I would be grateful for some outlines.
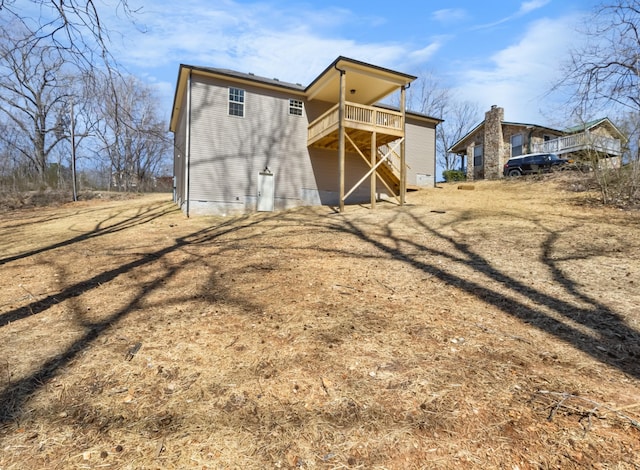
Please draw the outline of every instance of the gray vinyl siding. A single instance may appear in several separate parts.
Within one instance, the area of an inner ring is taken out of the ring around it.
[[[416,119],[407,116],[405,129],[406,135],[406,142],[405,147],[407,167],[407,184],[431,187],[435,186],[435,124]],[[426,175],[427,185],[419,184],[418,175]]]
[[[190,88],[190,107],[184,95],[175,130],[174,171],[176,178],[176,203],[190,215],[240,213],[257,210],[257,185],[260,172],[267,168],[273,173],[275,192],[274,208],[278,210],[301,205],[337,205],[339,201],[339,179],[338,152],[307,147],[308,122],[316,118],[335,104],[317,101],[307,102],[297,91],[277,90],[244,83],[240,84],[232,79],[205,77],[194,73]],[[407,116],[406,156],[409,167],[407,181],[408,185],[434,186],[435,122]],[[358,154],[347,152],[345,164],[345,192],[349,191],[368,171],[369,167]],[[244,89],[244,117],[230,116],[228,111],[229,87]],[[346,199],[346,203],[368,202],[370,198],[370,179],[368,178]],[[289,99],[303,100],[304,107],[302,116],[289,114]],[[379,197],[388,192],[378,179],[377,190]],[[187,115],[190,108],[190,123]],[[416,182],[419,175],[421,184]]]
[[[310,153],[311,160],[321,204],[326,205],[337,205],[339,202],[339,161],[337,151],[333,150],[320,149],[314,148]],[[346,153],[345,158],[345,194],[371,169],[358,154],[354,153]],[[370,200],[370,179],[366,179],[345,201],[347,203],[366,202]],[[383,190],[382,182],[378,181],[377,186],[378,191]]]
[[[242,206],[241,210],[256,201],[258,173],[267,167],[274,173],[276,208],[300,204],[301,188],[316,189],[308,151],[306,146],[308,120],[305,112],[302,116],[289,114],[289,98],[301,99],[285,92],[277,92],[215,79],[194,76],[192,84],[192,111],[190,157],[190,200]],[[228,90],[230,86],[243,89],[245,93],[244,117],[228,116]]]

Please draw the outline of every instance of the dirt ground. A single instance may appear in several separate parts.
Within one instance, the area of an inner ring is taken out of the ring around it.
[[[56,207],[0,212],[0,469],[459,469],[640,469],[640,213],[592,206],[585,195],[564,191],[562,180],[542,179],[476,183],[471,191],[452,184],[408,194],[408,205],[349,206],[343,215],[325,207],[224,218],[186,218],[165,195],[142,196],[128,200],[77,202]]]

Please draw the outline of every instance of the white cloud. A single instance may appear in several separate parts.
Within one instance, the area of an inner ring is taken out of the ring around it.
[[[122,36],[112,35],[121,42],[116,44],[115,53],[119,61],[135,74],[144,73],[148,81],[153,82],[164,103],[172,103],[178,64],[225,68],[307,85],[337,57],[341,55],[389,68],[410,72],[415,64],[420,64],[430,58],[440,48],[440,41],[412,50],[408,44],[394,42],[393,34],[373,41],[364,38],[360,41],[352,37],[351,31],[369,31],[387,20],[374,14],[358,15],[346,8],[299,6],[295,9],[277,8],[268,3],[238,3],[233,0],[221,0],[214,3],[207,0],[183,0],[178,8],[166,6],[169,0],[158,0],[152,7],[137,14],[136,20],[146,28],[144,32],[134,30],[131,24],[116,18],[110,19]]]
[[[343,8],[330,7],[310,10],[299,7],[294,12],[289,9],[278,9],[266,3],[240,4],[227,0],[211,4],[205,1],[192,0],[182,2],[179,9],[172,8],[172,15],[165,15],[161,1],[153,5],[157,10],[144,11],[139,21],[148,27],[145,33],[126,33],[129,43],[123,43],[117,57],[130,68],[147,69],[182,63],[232,69],[287,81],[307,84],[340,54],[392,68],[411,57],[411,62],[426,60],[440,47],[435,43],[413,52],[404,45],[389,41],[361,42],[342,35],[340,29],[345,24],[357,23],[358,28],[369,25],[379,25],[382,20],[376,16],[359,16]]]
[[[440,49],[442,45],[440,41],[436,40],[436,41],[432,43],[421,49],[410,52],[408,56],[413,64],[421,64],[426,62]]]
[[[542,7],[549,3],[550,0],[532,0],[530,1],[526,1],[522,3],[519,11],[519,15],[523,15],[529,13]]]
[[[521,3],[519,10],[513,14],[493,22],[475,27],[474,29],[486,29],[491,28],[510,21],[517,19],[526,15],[548,4],[550,0],[532,0]]]
[[[451,23],[463,20],[467,18],[468,16],[467,12],[463,9],[459,8],[450,8],[448,9],[442,9],[434,11],[432,14],[433,19],[441,23]]]
[[[468,12],[459,8],[448,8],[426,13],[427,17],[440,22],[443,28],[426,31],[422,22],[405,30],[379,25],[386,22],[400,28],[398,18],[379,16],[374,8],[367,7],[365,14],[342,7],[325,7],[297,3],[295,10],[273,0],[260,0],[256,3],[232,0],[183,0],[177,8],[167,0],[157,0],[149,10],[145,10],[135,18],[148,28],[146,33],[135,32],[131,26],[116,18],[110,20],[123,34],[117,57],[134,73],[143,71],[166,97],[166,101],[172,100],[178,63],[231,69],[307,85],[339,55],[414,74],[432,61],[434,67],[456,67],[456,74],[447,85],[454,87],[461,80],[458,91],[461,98],[477,102],[486,110],[493,104],[504,106],[508,119],[538,122],[538,110],[545,107],[542,95],[555,76],[562,53],[571,39],[571,18],[546,19],[527,25],[524,20],[528,14],[547,5],[550,0],[533,0],[514,2],[520,8],[499,22],[520,18],[505,28],[525,33],[516,42],[488,57],[487,48],[503,47],[505,35],[503,30],[492,36],[490,31],[468,34],[460,41],[448,22],[469,19]],[[467,58],[470,53],[477,53],[479,66]]]
[[[546,111],[552,107],[552,98],[546,95],[551,86],[559,77],[560,71],[559,66],[576,37],[572,27],[577,18],[570,16],[557,19],[545,19],[532,23],[518,42],[496,53],[490,58],[489,67],[479,68],[472,67],[461,76],[457,89],[460,96],[479,103],[482,109],[487,110],[494,104],[505,108],[505,119],[510,121],[554,125],[553,118],[543,117]]]

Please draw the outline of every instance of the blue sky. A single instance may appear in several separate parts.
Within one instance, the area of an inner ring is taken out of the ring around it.
[[[129,71],[157,87],[168,118],[179,64],[227,68],[306,85],[340,55],[420,76],[435,74],[442,85],[453,90],[456,97],[477,102],[482,113],[495,104],[505,108],[505,120],[563,127],[565,118],[558,106],[559,97],[545,95],[551,85],[559,76],[559,65],[566,57],[567,51],[581,41],[577,29],[596,5],[596,0],[540,0],[518,1],[498,0],[484,1],[472,0],[388,2],[375,0],[343,2],[332,0],[299,2],[283,0],[248,1],[244,0],[183,0],[179,2],[163,0],[129,0],[133,9],[140,7],[133,24],[122,17],[107,18],[116,57]]]

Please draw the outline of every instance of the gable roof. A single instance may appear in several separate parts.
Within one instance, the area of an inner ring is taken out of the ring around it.
[[[279,90],[286,90],[298,96],[302,96],[308,100],[317,100],[331,102],[339,101],[340,85],[340,71],[347,71],[345,84],[348,95],[350,101],[371,106],[402,86],[407,86],[418,77],[340,56],[306,87],[299,84],[295,84],[273,79],[227,69],[180,64],[170,122],[170,130],[175,131],[180,110],[182,106],[188,81],[190,75],[194,74],[231,80],[237,83],[255,85],[266,89]]]
[[[587,130],[591,130],[602,125],[609,127],[609,129],[615,131],[622,140],[626,141],[628,139],[626,137],[608,117],[598,119],[594,120],[578,125],[570,127],[563,131],[567,134],[571,134],[583,132]]]
[[[304,87],[299,84],[295,84],[284,82],[274,78],[272,79],[255,75],[250,73],[244,73],[227,69],[180,64],[174,97],[169,129],[174,133],[177,126],[177,121],[185,96],[184,90],[186,90],[188,80],[192,74],[209,77],[231,80],[239,84],[256,85],[266,89],[279,90],[287,90],[293,94],[304,95]]]
[[[340,56],[325,69],[305,90],[308,100],[316,99],[321,101],[334,102],[339,101],[340,85],[340,71],[347,71],[345,85],[348,95],[349,101],[367,105],[373,104],[390,94],[402,86],[407,86],[418,77],[345,57]]]
[[[509,125],[518,127],[529,128],[534,129],[545,130],[556,133],[563,133],[563,131],[558,129],[552,128],[547,126],[543,126],[538,124],[524,123],[511,122],[507,121],[503,121],[502,124],[505,125]]]
[[[466,145],[464,145],[468,139],[474,136],[485,124],[485,120],[483,120],[470,131],[453,144],[447,151],[450,153],[455,153],[458,151],[466,151]],[[514,122],[506,121],[502,121],[502,126],[507,125],[517,127],[521,127],[525,129],[532,129],[548,131],[558,134],[563,134],[564,131],[548,127],[535,124]]]
[[[300,84],[295,84],[282,81],[276,78],[269,78],[256,75],[252,73],[245,73],[229,69],[208,67],[196,66],[181,65],[181,67],[187,67],[194,71],[211,76],[215,76],[233,79],[242,82],[253,82],[259,84],[277,88],[285,88],[300,91],[304,91],[304,87]]]

